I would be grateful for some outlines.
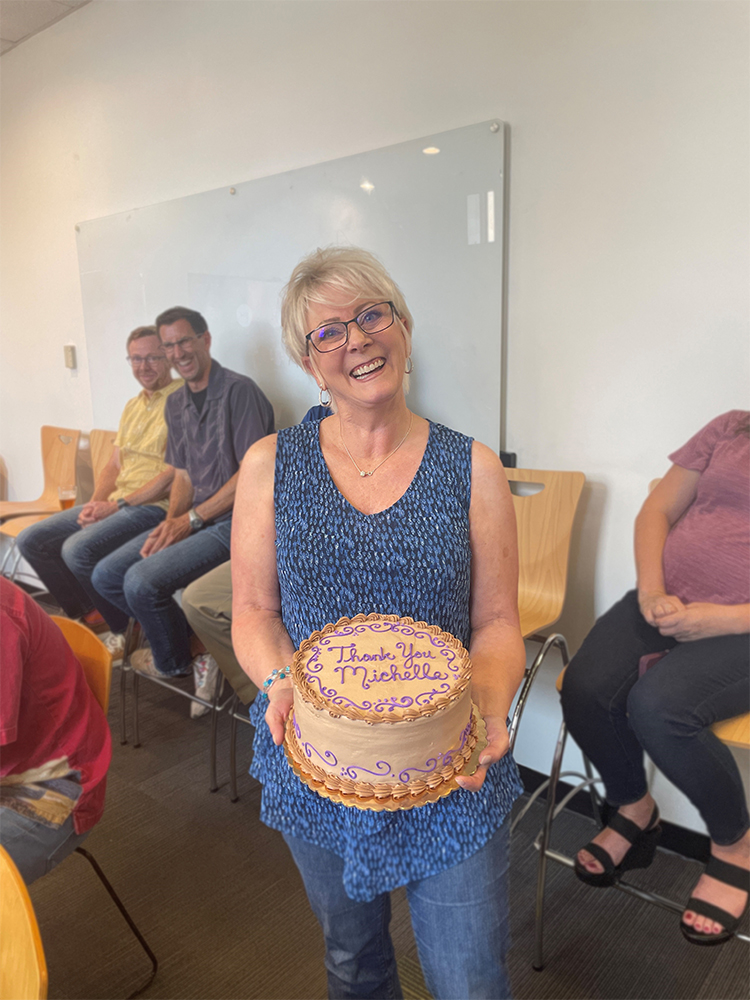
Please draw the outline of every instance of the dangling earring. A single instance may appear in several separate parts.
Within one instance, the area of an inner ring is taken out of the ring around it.
[[[329,390],[324,385],[319,388],[319,404],[322,406],[330,406],[332,397]],[[323,399],[323,394],[324,392],[328,394],[328,399],[326,400]]]
[[[408,356],[406,363],[405,374],[409,374],[413,371],[414,365],[411,356]]]

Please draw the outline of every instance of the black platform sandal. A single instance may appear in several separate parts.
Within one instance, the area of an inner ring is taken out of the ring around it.
[[[586,884],[596,887],[608,887],[614,885],[626,871],[651,866],[661,835],[658,807],[655,805],[646,829],[642,830],[633,822],[617,812],[609,819],[607,826],[623,837],[632,845],[619,865],[615,865],[609,853],[596,843],[590,842],[580,849],[589,852],[602,866],[604,871],[596,873],[589,872],[576,858],[574,867],[577,877]]]
[[[691,896],[685,908],[723,925],[723,930],[717,934],[707,934],[681,921],[680,925],[683,935],[690,943],[702,946],[713,946],[723,944],[733,936],[747,908],[750,898],[746,901],[742,914],[737,918],[721,908],[707,901]],[[718,881],[750,894],[750,871],[711,856],[704,873]]]

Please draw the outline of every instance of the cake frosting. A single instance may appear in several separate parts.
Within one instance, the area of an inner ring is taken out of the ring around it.
[[[451,780],[464,769],[477,743],[477,715],[470,698],[471,666],[467,651],[457,639],[435,626],[405,618],[373,614],[340,620],[313,634],[299,646],[293,661],[294,706],[287,725],[286,746],[290,762],[302,779],[321,794],[364,808],[405,808],[433,800],[457,786]]]

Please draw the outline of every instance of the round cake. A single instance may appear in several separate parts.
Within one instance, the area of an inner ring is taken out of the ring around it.
[[[290,765],[304,782],[325,797],[364,809],[404,809],[433,801],[458,787],[453,779],[463,770],[477,747],[481,722],[470,695],[471,665],[468,653],[459,640],[435,626],[408,618],[370,614],[340,620],[311,635],[296,651],[292,665],[294,704],[287,724],[285,746]]]

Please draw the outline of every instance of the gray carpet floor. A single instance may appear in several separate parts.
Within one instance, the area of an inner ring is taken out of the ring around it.
[[[159,972],[143,997],[285,1000],[326,997],[322,937],[281,836],[259,824],[259,786],[247,775],[252,729],[241,725],[238,738],[239,802],[230,802],[228,785],[229,719],[219,719],[219,792],[209,793],[208,760],[209,719],[189,720],[187,701],[153,684],[141,682],[141,748],[119,744],[119,671],[115,673],[110,714],[114,743],[105,814],[85,845],[95,855],[159,958]],[[540,973],[532,970],[536,853],[531,845],[540,823],[541,807],[534,806],[513,836],[511,903],[513,934],[510,968],[515,1000],[527,998],[663,998],[701,1000],[744,1000],[748,995],[750,948],[737,940],[711,950],[690,946],[679,933],[676,916],[612,890],[596,890],[580,884],[568,869],[551,864],[547,884],[546,966]],[[75,854],[30,888],[48,960],[51,998],[113,998],[129,996],[148,977],[148,961],[84,859]],[[428,997],[421,974],[404,894],[396,892],[392,928],[405,995],[411,1000]],[[677,900],[686,899],[700,871],[699,865],[660,851],[653,866],[633,879]],[[591,837],[592,822],[567,812],[558,821],[555,840],[559,849],[571,851]]]

